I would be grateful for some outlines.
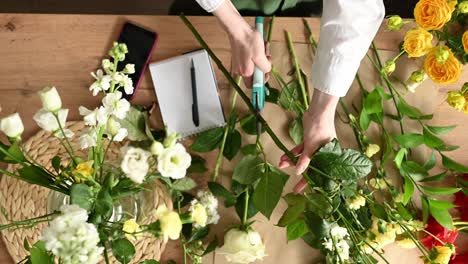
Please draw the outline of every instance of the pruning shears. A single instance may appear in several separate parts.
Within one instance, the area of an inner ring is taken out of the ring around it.
[[[256,124],[257,134],[259,135],[261,134],[262,124],[259,118],[260,114],[264,107],[265,102],[265,98],[268,94],[268,90],[264,83],[264,74],[256,65],[255,67],[253,77],[252,101],[253,106],[256,112]],[[255,24],[256,28],[260,33],[263,39],[264,37],[264,19],[261,15],[255,18]]]

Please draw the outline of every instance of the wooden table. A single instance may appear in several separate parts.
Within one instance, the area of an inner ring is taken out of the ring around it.
[[[40,107],[40,101],[36,93],[45,86],[53,85],[59,88],[64,104],[70,109],[69,120],[79,120],[78,106],[83,105],[93,108],[99,100],[89,95],[88,88],[93,81],[89,73],[95,70],[111,44],[117,37],[123,22],[129,20],[155,31],[159,33],[159,43],[152,59],[154,61],[172,57],[199,47],[197,42],[178,17],[162,16],[69,15],[2,14],[0,18],[0,103],[2,109],[1,116],[18,111],[25,121],[25,139],[39,130],[31,117]],[[191,17],[190,19],[225,65],[230,65],[230,51],[228,39],[213,17]],[[462,114],[455,112],[442,102],[447,90],[459,87],[454,85],[439,89],[440,104],[437,105],[434,122],[441,125],[450,124],[460,124],[459,128],[446,139],[449,144],[461,144],[468,141],[468,119]],[[284,42],[283,30],[288,30],[292,35],[294,43],[307,43],[300,18],[277,18],[274,29],[273,42]],[[403,38],[403,32],[387,32],[382,26],[376,39],[377,48],[385,50],[397,50],[398,45]],[[146,74],[134,103],[148,105],[155,101],[155,96],[149,73]],[[468,143],[465,147],[449,154],[464,162],[468,162]],[[178,259],[179,250],[175,244],[171,244],[165,254],[164,259]],[[0,263],[12,263],[2,243],[0,243]],[[221,91],[228,89],[227,81],[216,68],[217,77]],[[319,19],[309,19],[315,37],[319,32]],[[468,81],[466,72],[462,78]],[[252,18],[247,19],[252,22]]]

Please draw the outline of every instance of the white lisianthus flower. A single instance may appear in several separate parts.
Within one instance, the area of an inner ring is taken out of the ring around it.
[[[152,155],[143,149],[131,147],[126,147],[124,157],[121,163],[121,168],[128,178],[129,178],[134,182],[138,184],[142,183],[147,175],[149,168],[148,158]]]
[[[112,117],[110,117],[107,123],[107,128],[106,133],[112,137],[113,137],[113,141],[119,142],[126,138],[128,134],[128,133],[127,129],[121,127],[121,124]]]
[[[35,120],[39,127],[48,132],[52,132],[55,136],[62,139],[64,135],[60,132],[60,126],[61,126],[64,131],[66,137],[69,138],[73,136],[73,132],[70,130],[65,128],[68,113],[68,109],[60,109],[57,113],[58,119],[53,115],[55,114],[44,109],[40,109],[33,117],[34,121]],[[59,124],[60,121],[60,125]]]
[[[63,205],[60,209],[61,215],[57,216],[44,231],[41,236],[40,240],[44,241],[46,249],[61,259],[63,263],[70,264],[80,263],[95,264],[101,260],[104,248],[98,246],[100,241],[98,231],[94,225],[86,222],[88,218],[87,211],[75,205]]]
[[[134,74],[135,72],[135,65],[133,64],[126,64],[125,68],[124,69],[124,73],[129,74]]]
[[[200,202],[205,208],[206,209],[208,218],[207,219],[207,224],[217,224],[220,218],[219,214],[218,213],[218,201],[216,197],[209,191],[198,191],[197,195],[198,199]]]
[[[51,112],[56,112],[62,108],[62,102],[57,90],[55,87],[47,87],[42,90],[39,93],[40,98],[42,102],[43,108],[44,109]]]
[[[361,195],[357,195],[357,196],[347,199],[346,203],[347,203],[349,209],[356,210],[357,210],[362,207],[365,206],[366,202],[366,198]]]
[[[97,125],[102,126],[106,125],[107,121],[109,117],[108,116],[107,110],[103,107],[102,106],[92,111],[83,106],[79,106],[79,111],[80,115],[84,116],[84,120],[86,125],[91,126],[95,126]]]
[[[196,199],[191,200],[191,205],[189,209],[189,210],[191,214],[191,217],[195,224],[195,227],[205,227],[207,223],[208,217],[206,208]]]
[[[119,119],[123,119],[127,116],[126,115],[130,108],[130,104],[126,99],[122,99],[122,93],[118,91],[117,92],[108,94],[103,98],[102,103],[108,113],[114,116]]]
[[[162,154],[164,150],[164,147],[162,143],[158,141],[153,141],[152,145],[151,146],[150,150],[153,155],[158,156]]]
[[[17,112],[13,114],[4,118],[0,120],[0,130],[6,134],[9,138],[19,138],[24,131],[24,126],[20,116]]]
[[[175,240],[179,239],[182,228],[182,223],[179,215],[175,212],[168,209],[165,204],[161,204],[156,210],[155,214],[160,223],[160,226],[164,241],[167,243],[168,239]]]
[[[122,80],[120,83],[120,85],[124,87],[124,89],[125,93],[129,95],[133,93],[134,89],[133,82],[133,80],[126,75],[123,75]]]
[[[87,149],[93,147],[95,147],[97,144],[97,134],[95,129],[91,129],[91,128],[81,135],[80,140],[80,148],[83,149]]]
[[[175,179],[179,179],[186,176],[186,172],[189,167],[191,163],[191,157],[184,147],[179,142],[172,147],[164,149],[161,155],[158,156],[158,170],[163,177],[167,177]]]
[[[259,233],[253,230],[245,231],[234,228],[228,231],[225,235],[224,241],[224,245],[220,248],[218,252],[226,257],[227,262],[240,263],[249,263],[253,262],[257,260],[262,260],[266,255],[265,250],[265,246]]]
[[[93,96],[95,96],[100,92],[109,90],[109,89],[111,85],[112,78],[108,75],[104,75],[103,71],[100,68],[96,73],[92,72],[91,75],[97,80],[90,86],[89,90],[93,92]]]

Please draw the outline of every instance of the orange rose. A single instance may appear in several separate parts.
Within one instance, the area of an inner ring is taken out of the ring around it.
[[[420,27],[418,27],[410,30],[406,33],[403,46],[404,50],[407,52],[409,57],[420,57],[428,53],[432,47],[432,43],[433,35],[427,31]]]
[[[468,55],[468,31],[465,31],[462,37],[462,41],[465,53],[467,53]]]
[[[449,84],[457,82],[461,73],[461,64],[450,49],[446,46],[440,47],[439,46],[431,49],[426,58],[424,64],[424,68],[429,77],[436,83],[441,84]],[[445,62],[441,63],[437,61],[436,57],[437,51],[438,53],[440,48],[441,49],[448,52],[449,56]]]
[[[438,0],[420,0],[416,5],[414,12],[414,16],[417,23],[426,30],[430,30],[441,29],[451,18],[452,13],[455,9],[457,1]]]

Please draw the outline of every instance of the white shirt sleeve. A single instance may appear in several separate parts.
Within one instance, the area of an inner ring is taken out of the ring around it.
[[[345,96],[351,85],[355,77],[361,61],[365,55],[383,20],[385,11],[383,0],[323,0],[323,14],[321,20],[320,38],[314,63],[312,67],[312,73],[311,77],[314,88],[331,95],[340,97]]]
[[[226,0],[196,0],[200,6],[208,12],[213,12]]]

